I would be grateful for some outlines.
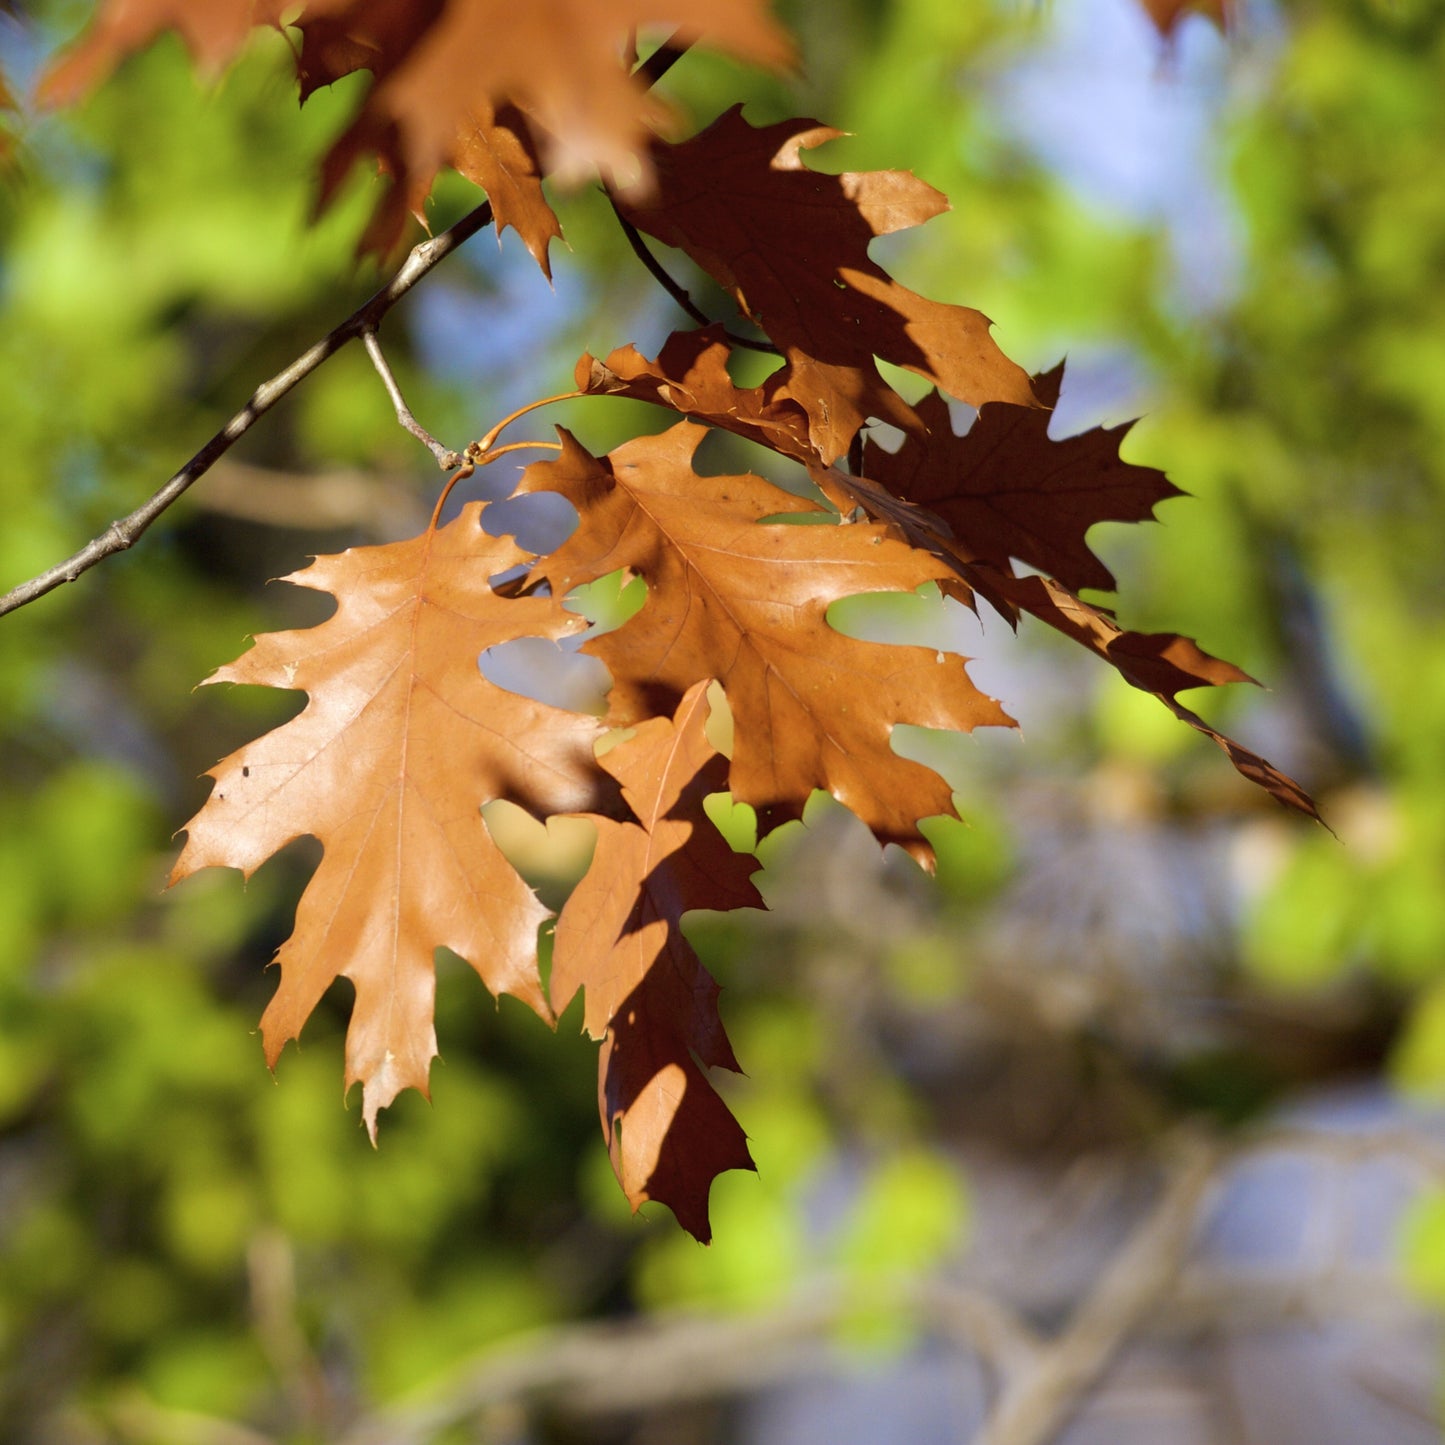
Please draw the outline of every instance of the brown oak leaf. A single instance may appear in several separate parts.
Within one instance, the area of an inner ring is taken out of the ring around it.
[[[1084,601],[1055,580],[1039,576],[1015,577],[996,574],[994,583],[1010,602],[1075,640],[1114,666],[1129,683],[1156,696],[1175,716],[1211,740],[1224,751],[1238,772],[1284,805],[1319,822],[1324,822],[1312,798],[1295,780],[1258,755],[1207,724],[1200,716],[1179,702],[1176,694],[1185,689],[1239,682],[1255,683],[1255,679],[1234,665],[1206,653],[1190,639],[1169,633],[1146,634],[1123,629],[1100,609]]]
[[[1009,562],[1011,555],[1037,566],[1046,559],[1078,585],[1113,586],[1113,578],[1084,544],[1085,533],[1095,520],[1142,520],[1157,501],[1180,493],[1159,471],[1122,462],[1117,447],[1128,427],[1099,428],[1059,443],[1047,438],[1048,411],[987,403],[969,434],[956,438],[936,392],[919,409],[932,428],[926,436],[907,438],[898,456],[865,444],[864,461],[870,475],[858,476],[810,461],[793,405],[769,387],[746,389],[735,387],[726,371],[726,348],[718,327],[673,335],[653,363],[629,347],[614,351],[604,363],[585,355],[576,367],[578,389],[650,401],[749,438],[806,463],[813,481],[840,512],[858,509],[886,526],[894,537],[938,561],[940,590],[972,607],[979,594],[1012,624],[1028,612],[1100,656],[1134,686],[1155,694],[1170,711],[1222,747],[1240,773],[1290,807],[1318,819],[1314,803],[1293,779],[1208,725],[1176,699],[1182,689],[1254,680],[1180,635],[1129,632],[1053,577],[1015,577]],[[1057,403],[1063,366],[1035,379],[1035,389],[1047,406]],[[934,447],[945,460],[932,461]]]
[[[866,592],[912,590],[947,573],[937,559],[888,535],[884,527],[869,523],[838,524],[831,514],[754,476],[700,476],[692,465],[705,428],[685,421],[659,436],[638,438],[601,460],[590,455],[564,430],[561,459],[528,467],[519,489],[556,491],[574,505],[581,519],[571,538],[533,570],[560,594],[622,568],[645,578],[649,598],[623,627],[584,643],[613,673],[609,721],[623,726],[668,713],[695,682],[717,677],[733,710],[735,742],[729,782],[733,796],[756,807],[764,831],[800,815],[813,789],[828,790],[865,822],[882,842],[898,842],[925,863],[933,856],[917,825],[921,818],[954,812],[950,789],[938,774],[893,752],[889,738],[896,722],[953,730],[1012,723],[1000,706],[973,686],[962,658],[925,648],[858,641],[832,629],[825,616],[832,601]],[[823,525],[766,524],[769,517],[813,512]]]
[[[537,970],[536,932],[547,913],[492,841],[479,811],[484,803],[504,797],[542,816],[600,807],[607,783],[592,754],[600,724],[495,687],[478,670],[480,651],[521,635],[559,638],[577,628],[578,620],[550,598],[503,599],[486,580],[526,558],[513,542],[480,531],[480,504],[471,504],[450,524],[407,541],[326,556],[286,580],[335,595],[338,610],[316,628],[260,635],[250,650],[208,679],[306,691],[309,701],[298,717],[226,757],[211,772],[214,791],[191,823],[172,883],[208,866],[234,866],[247,875],[292,839],[310,834],[322,842],[324,855],[297,908],[295,931],[278,952],[281,982],[261,1021],[266,1053],[272,1066],[338,975],[353,982],[355,1000],[346,1043],[346,1084],[363,1083],[363,1115],[374,1139],[377,1112],[408,1086],[426,1092],[430,1060],[435,1056],[433,953],[443,945],[469,962],[494,995],[509,993],[549,1018]]]
[[[960,592],[944,578],[938,584],[944,592],[969,603],[975,594],[984,597],[1013,624],[1027,612],[1109,662],[1130,684],[1156,696],[1170,712],[1220,746],[1240,774],[1292,809],[1323,823],[1313,800],[1297,782],[1264,759],[1213,728],[1178,701],[1177,693],[1190,688],[1256,681],[1238,667],[1206,653],[1194,641],[1173,633],[1140,633],[1123,629],[1102,609],[1088,603],[1053,578],[1034,575],[1018,577],[1006,566],[976,559],[952,538],[947,523],[926,509],[900,499],[878,483],[831,469],[812,467],[809,472],[835,504],[854,504],[889,527],[892,533],[951,567],[965,589]]]
[[[618,781],[637,822],[592,816],[599,835],[592,864],[564,907],[557,923],[550,988],[553,1007],[561,1014],[580,987],[585,989],[585,1028],[605,1043],[599,1063],[599,1111],[614,1170],[634,1210],[647,1198],[666,1203],[687,1230],[704,1242],[711,1236],[706,1206],[712,1179],[727,1169],[752,1167],[744,1133],[698,1066],[739,1068],[717,1010],[719,989],[680,930],[681,919],[688,910],[765,906],[751,880],[757,861],[732,851],[702,809],[705,796],[727,788],[727,764],[705,738],[707,680],[688,689],[673,719],[652,718],[603,756],[600,765]]]
[[[779,394],[797,402],[809,416],[812,441],[825,463],[842,455],[867,418],[875,417],[908,429],[921,425],[912,410],[881,378],[874,357],[908,368],[970,404],[999,400],[1035,405],[1027,374],[1001,353],[981,312],[924,298],[894,281],[867,253],[872,239],[921,223],[947,209],[946,198],[907,171],[829,174],[807,169],[801,154],[844,133],[806,119],[753,128],[734,107],[697,136],[652,148],[655,186],[643,198],[618,198],[623,212],[636,227],[683,251],[734,295],[739,306],[783,351],[791,370]]]
[[[1110,428],[1098,427],[1058,441],[1047,434],[1051,412],[1001,403],[986,403],[965,435],[955,436],[946,402],[935,390],[915,405],[927,433],[906,436],[896,453],[867,440],[864,449],[862,472],[907,501],[926,507],[947,523],[956,542],[973,557],[1007,568],[1011,557],[1057,579],[1070,589],[1114,589],[1116,579],[1084,542],[1092,525],[1106,521],[1135,522],[1150,519],[1158,502],[1184,494],[1157,469],[1125,462],[1118,453],[1132,423]],[[1063,363],[1032,380],[1039,400],[1050,409],[1058,403]]]

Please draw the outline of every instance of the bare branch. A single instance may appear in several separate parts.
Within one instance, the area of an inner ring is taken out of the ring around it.
[[[554,1399],[572,1416],[639,1410],[755,1389],[791,1377],[830,1358],[837,1327],[859,1307],[858,1293],[845,1284],[822,1283],[766,1311],[737,1317],[668,1312],[634,1323],[607,1322],[547,1329],[484,1352],[420,1398],[378,1412],[361,1421],[342,1437],[341,1445],[424,1445],[448,1428],[505,1407]],[[933,1322],[1003,1370],[1021,1367],[1038,1349],[1033,1335],[1005,1305],[967,1287],[937,1280],[900,1281],[884,1287],[887,1303],[924,1322]],[[869,1302],[886,1302],[876,1290]]]
[[[1437,1183],[1445,1183],[1445,1143],[1424,1130],[1405,1126],[1363,1129],[1357,1132],[1342,1132],[1300,1125],[1272,1125],[1246,1133],[1236,1144],[1236,1154],[1272,1151],[1311,1153],[1348,1165],[1385,1156],[1397,1156]]]
[[[278,374],[259,386],[245,405],[190,460],[141,506],[117,521],[72,556],[0,597],[0,616],[24,606],[65,583],[71,582],[107,557],[130,548],[160,516],[236,442],[266,412],[347,343],[369,331],[374,332],[384,316],[436,265],[492,220],[491,203],[486,200],[445,231],[415,246],[391,280],[350,316]]]
[[[440,442],[416,420],[405,400],[389,364],[381,348],[376,328],[369,326],[361,331],[362,340],[374,367],[383,381],[393,405],[399,423],[432,452],[441,470],[451,471],[461,466],[464,460],[460,454]]]

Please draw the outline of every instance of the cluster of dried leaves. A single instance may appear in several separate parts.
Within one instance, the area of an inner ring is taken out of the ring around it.
[[[1012,623],[1027,613],[1072,638],[1220,745],[1240,772],[1293,809],[1315,815],[1298,785],[1177,702],[1181,690],[1247,679],[1182,636],[1129,632],[1078,594],[1115,585],[1085,537],[1097,521],[1140,522],[1176,490],[1160,472],[1121,460],[1122,426],[1056,441],[1047,431],[1063,368],[1031,379],[999,350],[981,313],[914,294],[869,257],[870,241],[936,216],[946,198],[905,171],[826,175],[808,168],[803,154],[838,134],[807,119],[757,129],[734,110],[680,142],[658,136],[669,113],[630,61],[635,28],[660,23],[764,65],[789,64],[789,42],[755,0],[535,0],[521,7],[492,0],[307,0],[294,16],[302,93],[362,66],[374,76],[357,116],[325,161],[325,191],[365,151],[392,177],[370,239],[392,239],[445,164],[475,179],[543,266],[559,226],[540,182],[547,167],[596,167],[631,227],[686,254],[729,293],[782,359],[760,387],[738,387],[728,372],[732,340],[719,326],[675,333],[653,360],[628,347],[578,363],[580,391],[641,399],[677,414],[676,424],[597,457],[564,431],[558,458],[528,467],[519,490],[565,497],[580,520],[559,549],[538,559],[484,529],[480,504],[410,540],[321,558],[289,581],[334,595],[336,614],[313,629],[265,635],[214,679],[305,691],[304,712],[221,762],[173,876],[221,865],[249,872],[296,836],[315,835],[325,850],[279,958],[280,986],[261,1023],[272,1064],[338,975],[355,985],[345,1077],[362,1084],[367,1125],[405,1087],[425,1091],[433,1055],[434,950],[443,945],[467,960],[493,994],[511,993],[548,1020],[584,990],[586,1029],[602,1042],[598,1104],[613,1163],[629,1200],[662,1199],[703,1240],[711,1179],[750,1162],[744,1135],[706,1073],[738,1066],[718,1012],[718,990],[680,930],[688,910],[760,907],[752,859],[730,849],[707,818],[703,799],[722,790],[757,809],[760,835],[801,814],[814,789],[832,793],[875,833],[930,863],[921,820],[954,812],[948,783],[890,747],[897,723],[962,731],[1012,720],[971,682],[963,656],[849,638],[828,625],[829,604],[857,593],[910,592],[928,582],[973,608],[983,599]],[[625,625],[583,643],[612,673],[607,715],[598,720],[496,687],[477,668],[482,651],[522,637],[563,638],[586,625],[562,604],[570,591],[619,571],[645,580],[647,601]],[[221,64],[257,25],[293,17],[281,0],[114,0],[45,84],[52,102],[72,98],[162,28],[178,29],[201,62]],[[539,817],[586,816],[598,831],[594,862],[557,919],[549,989],[538,977],[538,932],[548,915],[489,835],[481,808],[506,798]],[[709,427],[737,433],[806,470],[821,500],[803,501],[757,476],[700,474],[693,459]],[[720,756],[704,731],[714,683],[732,712],[733,754]],[[915,372],[935,389],[911,405],[880,374],[878,358]],[[873,418],[903,430],[902,447],[889,452],[863,434]],[[970,430],[955,434],[948,397],[979,408]],[[806,511],[817,525],[778,522]]]

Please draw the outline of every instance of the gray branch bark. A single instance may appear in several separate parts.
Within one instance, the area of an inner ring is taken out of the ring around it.
[[[272,407],[345,345],[357,337],[374,334],[384,316],[433,268],[492,220],[491,202],[485,201],[445,231],[415,246],[394,276],[364,304],[279,373],[260,385],[244,405],[194,456],[143,504],[117,520],[73,555],[0,596],[0,615],[11,612],[72,581],[113,554],[127,550]]]

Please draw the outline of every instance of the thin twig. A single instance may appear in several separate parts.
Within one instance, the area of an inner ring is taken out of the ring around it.
[[[0,597],[0,616],[17,609],[78,577],[111,555],[129,549],[161,515],[237,441],[265,413],[348,342],[377,326],[390,309],[441,261],[493,220],[490,201],[483,202],[445,231],[415,246],[391,280],[350,316],[279,373],[261,385],[238,413],[144,504],[117,521],[72,556]]]
[[[398,420],[405,430],[422,442],[436,459],[441,470],[450,471],[462,465],[463,460],[459,453],[440,442],[418,422],[405,401],[395,377],[381,347],[375,326],[366,326],[361,333],[361,338],[375,369],[381,378],[391,400]]]
[[[613,201],[614,214],[631,248],[648,271],[689,317],[699,325],[705,327],[714,323],[694,302],[687,291],[667,271],[647,247],[636,227],[624,216]],[[771,342],[753,340],[724,329],[723,334],[733,345],[774,355],[782,356],[781,350]]]

